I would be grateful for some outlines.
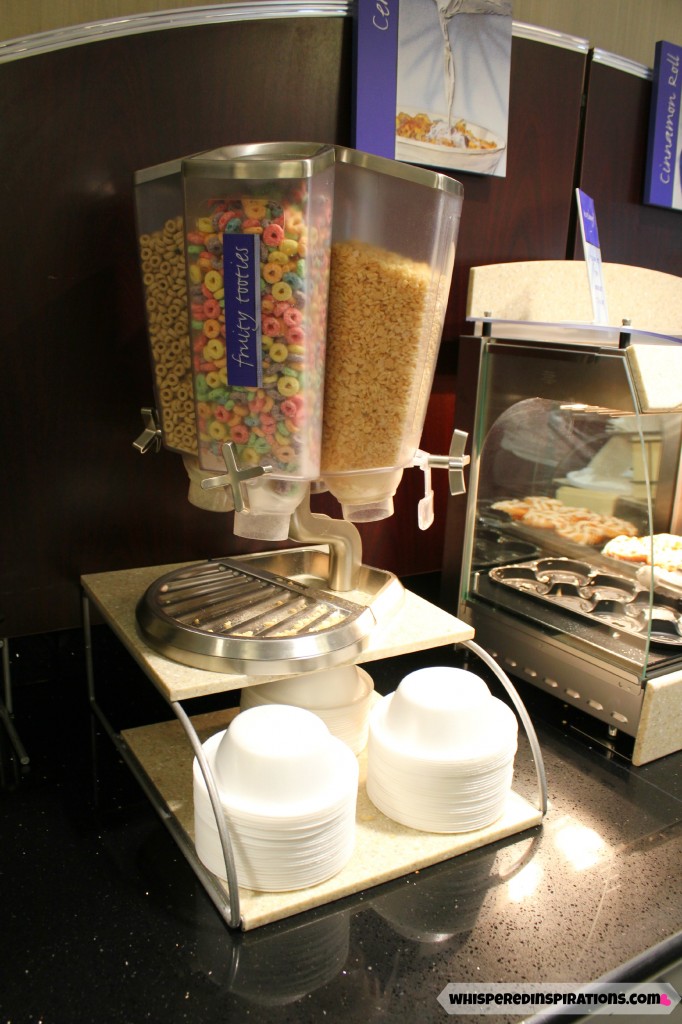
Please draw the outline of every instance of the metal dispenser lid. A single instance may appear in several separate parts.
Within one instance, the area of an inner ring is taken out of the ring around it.
[[[186,158],[182,162],[182,171],[185,178],[198,177],[210,178],[223,177],[247,182],[253,180],[273,180],[306,178],[334,164],[334,146],[327,144],[300,142],[274,142],[227,146]]]
[[[274,677],[319,670],[352,661],[365,646],[376,620],[370,608],[293,581],[260,568],[247,568],[230,558],[221,558],[171,572],[161,577],[150,586],[138,605],[137,618],[142,632],[154,648],[171,659],[190,666],[215,671]]]

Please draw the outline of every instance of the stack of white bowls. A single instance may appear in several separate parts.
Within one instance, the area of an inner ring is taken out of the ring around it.
[[[387,817],[417,830],[440,833],[457,833],[483,828],[493,823],[503,814],[511,787],[518,730],[516,716],[505,703],[493,697],[484,681],[473,673],[450,667],[434,667],[413,672],[403,679],[396,691],[377,703],[370,715],[368,748],[367,793],[372,801]]]
[[[242,710],[269,704],[283,704],[305,708],[318,716],[327,726],[331,734],[346,743],[355,754],[359,754],[367,745],[370,704],[374,688],[372,679],[367,672],[355,665],[349,665],[283,679],[242,689],[240,705]]]
[[[239,886],[261,891],[286,891],[318,884],[340,871],[350,859],[354,847],[358,773],[358,760],[344,743],[332,736],[322,721],[309,711],[288,706],[274,705],[252,708],[236,716],[227,729],[216,734],[202,745],[206,760],[216,782],[231,841]],[[224,879],[227,874],[216,821],[201,769],[195,757],[193,770],[195,842],[198,857],[211,872]]]

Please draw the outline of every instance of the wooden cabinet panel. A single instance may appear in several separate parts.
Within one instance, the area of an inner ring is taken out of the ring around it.
[[[579,185],[595,202],[602,254],[604,261],[644,267],[682,276],[682,213],[644,205],[642,201],[651,93],[651,81],[636,74],[592,60],[590,67]],[[575,240],[575,258],[583,258],[579,232]]]
[[[464,321],[469,268],[473,266],[522,260],[565,258],[570,219],[576,155],[580,131],[581,105],[586,58],[585,53],[514,36],[512,43],[508,156],[506,178],[497,178],[464,174],[458,175],[464,186],[464,201],[453,289],[446,325],[445,338],[455,338],[472,330]]]
[[[186,502],[187,481],[180,457],[169,452],[141,457],[131,446],[142,427],[140,408],[153,402],[134,220],[133,173],[139,168],[229,143],[291,139],[349,142],[351,24],[343,18],[307,18],[176,29],[90,43],[0,65],[0,222],[3,226],[0,273],[3,389],[0,404],[3,498],[0,504],[0,634],[12,636],[75,626],[80,622],[79,577],[83,573],[217,555],[249,548],[232,536],[231,517],[198,510]]]

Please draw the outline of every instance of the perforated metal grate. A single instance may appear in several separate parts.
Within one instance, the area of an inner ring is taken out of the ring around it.
[[[286,674],[324,667],[347,660],[360,651],[375,622],[371,609],[260,569],[246,568],[232,560],[225,558],[179,570],[160,578],[148,589],[137,609],[138,622],[150,644],[173,659],[198,667],[219,671],[235,670],[255,674]]]

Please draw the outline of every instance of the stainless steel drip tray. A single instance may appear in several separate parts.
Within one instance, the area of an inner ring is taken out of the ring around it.
[[[547,557],[523,563],[493,568],[488,573],[491,580],[548,604],[554,605],[597,623],[631,634],[646,636],[649,631],[652,642],[670,645],[682,645],[682,601],[656,595],[652,604],[649,590],[631,578],[597,568],[586,562],[563,557]]]
[[[326,552],[310,548],[285,550],[213,560],[177,570],[157,579],[147,590],[137,606],[137,621],[149,645],[171,659],[196,668],[261,676],[283,676],[322,669],[353,661],[363,650],[376,623],[398,606],[404,593],[401,583],[392,574],[361,565],[357,590],[341,595],[324,588],[324,572],[329,563]]]

